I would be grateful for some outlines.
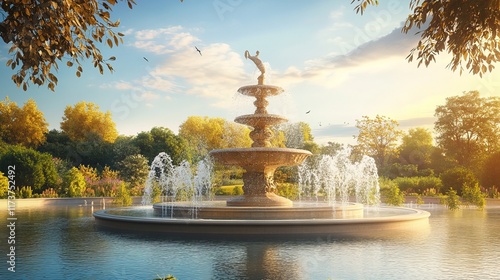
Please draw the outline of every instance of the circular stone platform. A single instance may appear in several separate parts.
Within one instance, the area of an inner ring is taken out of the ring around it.
[[[243,238],[247,236],[258,236],[262,237],[269,236],[283,237],[290,236],[305,236],[309,237],[317,235],[326,236],[350,236],[373,237],[378,232],[384,235],[393,231],[413,231],[428,230],[428,222],[429,212],[417,209],[394,207],[382,207],[363,211],[365,217],[359,218],[325,218],[309,219],[305,218],[297,219],[254,219],[250,220],[240,219],[215,219],[169,218],[156,216],[150,206],[148,207],[129,207],[101,210],[94,213],[96,226],[109,229],[175,235],[185,237],[224,237]]]

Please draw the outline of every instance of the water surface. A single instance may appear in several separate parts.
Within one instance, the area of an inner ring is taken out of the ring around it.
[[[86,206],[45,206],[41,208],[16,209],[16,273],[7,272],[7,227],[2,227],[0,233],[5,239],[0,244],[0,249],[4,257],[3,265],[0,271],[0,279],[152,279],[159,275],[173,274],[178,280],[187,279],[421,279],[498,279],[500,272],[500,208],[490,208],[483,211],[472,209],[450,211],[440,206],[425,206],[424,210],[431,212],[428,229],[410,234],[393,234],[368,238],[314,238],[303,240],[184,240],[155,235],[139,235],[106,231],[95,228],[92,213],[101,208]],[[1,211],[0,217],[7,225],[7,211]]]

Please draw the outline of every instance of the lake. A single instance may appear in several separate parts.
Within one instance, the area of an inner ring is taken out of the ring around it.
[[[9,249],[8,240],[9,232],[7,211],[0,212],[0,217],[7,226],[2,226],[0,248],[4,258],[0,279],[150,279],[171,274],[179,280],[188,279],[398,279],[500,279],[500,206],[490,207],[482,211],[474,209],[449,210],[439,205],[425,205],[420,207],[431,213],[428,228],[408,234],[393,234],[368,238],[318,238],[287,240],[184,240],[158,235],[140,235],[129,233],[112,232],[96,228],[94,224],[93,211],[100,210],[101,206],[42,206],[16,209],[15,246],[15,273],[8,271]]]

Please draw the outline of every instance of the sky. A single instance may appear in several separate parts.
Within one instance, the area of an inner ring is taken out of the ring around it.
[[[190,116],[220,117],[231,121],[240,115],[254,113],[253,98],[237,94],[238,87],[255,84],[260,73],[252,61],[245,59],[244,53],[247,49],[253,56],[258,49],[266,70],[265,83],[282,87],[286,91],[281,95],[269,98],[268,113],[283,115],[291,122],[305,122],[310,125],[316,143],[325,144],[329,141],[348,144],[355,144],[353,136],[357,134],[356,121],[365,116],[372,118],[381,115],[398,121],[402,130],[423,126],[432,131],[436,106],[445,104],[447,97],[460,95],[465,91],[478,90],[482,97],[500,96],[500,69],[481,77],[465,73],[452,72],[447,66],[452,56],[445,53],[438,56],[435,64],[418,68],[416,62],[407,62],[406,57],[419,40],[415,30],[405,34],[400,31],[409,12],[408,1],[382,0],[379,6],[369,7],[363,15],[356,14],[351,0],[333,1],[224,0],[202,1],[168,1],[138,1],[131,11],[123,1],[113,8],[112,19],[122,22],[115,31],[125,33],[124,44],[112,48],[102,45],[101,50],[105,58],[115,56],[113,74],[106,70],[103,75],[89,63],[84,63],[82,77],[75,76],[75,68],[66,68],[64,60],[56,74],[59,81],[54,93],[43,86],[31,85],[27,91],[17,88],[10,78],[13,73],[5,64],[9,58],[8,45],[0,44],[0,96],[2,100],[7,96],[21,107],[28,99],[34,99],[49,124],[49,129],[59,129],[65,108],[81,101],[96,103],[103,112],[110,111],[120,135],[134,135],[157,126],[166,127],[177,133],[180,125]]]

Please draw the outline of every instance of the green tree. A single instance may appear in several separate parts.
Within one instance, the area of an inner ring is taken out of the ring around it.
[[[9,53],[11,56],[6,65],[16,72],[12,77],[14,83],[26,90],[29,84],[42,85],[46,83],[49,89],[54,90],[58,80],[53,71],[58,69],[61,62],[69,66],[77,65],[76,74],[79,78],[83,70],[81,60],[89,58],[102,75],[104,64],[110,71],[114,70],[108,61],[116,59],[112,57],[104,59],[97,45],[105,42],[110,48],[122,42],[123,33],[116,33],[112,30],[118,27],[120,22],[111,20],[112,7],[119,1],[114,0],[52,1],[28,1],[14,0],[12,1],[0,1],[0,13],[2,17],[0,24],[0,37],[5,43],[10,45]],[[131,9],[135,0],[127,0],[128,5]]]
[[[321,154],[332,155],[336,155],[339,151],[343,149],[343,145],[339,143],[329,141],[326,145],[321,146],[320,151]]]
[[[484,166],[481,178],[481,182],[483,187],[490,188],[494,186],[499,187],[500,187],[500,151],[491,155],[487,158],[485,163]]]
[[[161,152],[166,152],[171,158],[174,165],[179,165],[183,160],[192,161],[188,143],[183,137],[177,136],[168,128],[160,127],[154,127],[148,132],[141,132],[135,137],[133,142],[135,146],[139,148],[141,154],[145,156],[150,162]]]
[[[355,148],[358,153],[364,154],[374,158],[378,168],[381,169],[385,168],[391,161],[394,158],[398,156],[397,144],[402,134],[401,130],[398,129],[398,122],[387,117],[377,115],[373,120],[367,116],[363,116],[361,120],[356,120],[356,126],[359,130],[359,133],[356,138],[357,144]]]
[[[75,167],[72,167],[71,169],[67,171],[63,180],[63,183],[65,187],[65,192],[67,196],[72,197],[82,197],[85,192],[86,188],[86,183],[84,177],[80,171]]]
[[[58,176],[51,154],[41,153],[31,149],[20,146],[11,146],[7,151],[7,152],[0,157],[0,170],[6,171],[9,165],[16,165],[16,186],[20,187],[23,186],[32,186],[34,193],[39,193],[48,188],[53,187],[57,184]]]
[[[414,11],[408,15],[402,31],[406,33],[410,32],[414,26],[424,29],[420,32],[421,38],[416,47],[412,49],[407,58],[411,62],[415,56],[419,66],[423,64],[427,66],[430,62],[436,60],[435,56],[443,52],[452,53],[452,59],[448,66],[453,71],[459,69],[461,74],[464,68],[475,74],[481,75],[495,68],[493,64],[500,60],[500,51],[498,47],[498,42],[500,38],[500,13],[498,12],[500,4],[498,0],[485,0],[481,1],[473,0],[440,1],[428,0],[410,0],[410,8]],[[362,14],[368,5],[377,5],[379,0],[352,0],[351,3],[357,2],[355,11]]]
[[[4,176],[3,172],[0,171],[0,198],[6,198],[8,193],[9,181],[7,177],[5,176]]]
[[[67,106],[64,112],[63,120],[61,123],[61,128],[68,136],[73,141],[84,141],[96,135],[103,140],[107,142],[113,143],[119,135],[115,127],[115,123],[112,121],[111,114],[108,110],[106,113],[101,112],[98,105],[88,102],[81,101],[73,106],[75,107]]]
[[[128,156],[123,160],[119,164],[120,178],[126,182],[130,183],[131,188],[139,187],[143,188],[149,173],[149,169],[148,160],[143,156],[139,154],[135,154],[137,155],[132,155]]]
[[[110,166],[114,169],[119,169],[120,162],[129,156],[136,155],[140,153],[140,149],[134,145],[134,136],[126,136],[120,135],[115,141],[112,146],[113,157],[113,161]]]
[[[472,186],[477,185],[478,181],[476,177],[472,171],[464,167],[456,167],[443,172],[440,176],[444,189],[454,189],[459,196],[461,196],[463,189],[465,185]]]
[[[19,108],[15,102],[10,101],[7,96],[0,104],[0,136],[5,143],[14,144],[19,144],[31,148],[35,148],[42,144],[45,140],[45,135],[48,131],[48,124],[45,119],[43,114],[37,107],[36,103],[33,99],[29,99],[23,106],[22,108]]]
[[[462,96],[454,96],[446,99],[446,104],[437,107],[435,111],[435,115],[438,119],[435,123],[435,130],[437,133],[437,140],[439,147],[443,148],[446,155],[455,159],[461,165],[478,170],[487,155],[498,151],[500,147],[500,98],[494,97],[481,98],[479,92],[475,91],[465,92]]]
[[[402,143],[399,147],[399,155],[402,163],[411,164],[417,165],[419,170],[425,169],[430,167],[431,161],[431,156],[434,149],[432,135],[430,131],[426,129],[422,128],[413,128],[408,131],[408,133],[404,134],[402,138]]]

